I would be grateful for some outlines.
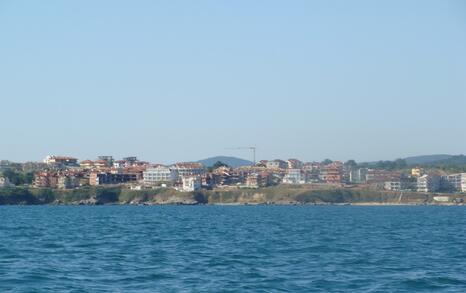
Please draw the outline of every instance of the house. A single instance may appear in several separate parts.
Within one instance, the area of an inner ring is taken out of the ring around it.
[[[276,159],[278,160],[268,161],[266,163],[266,168],[269,169],[284,169],[288,168],[288,163],[282,160]]]

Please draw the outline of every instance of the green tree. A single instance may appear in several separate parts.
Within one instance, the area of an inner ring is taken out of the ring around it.
[[[355,169],[359,166],[358,165],[355,160],[348,160],[345,164],[345,166],[351,169]]]

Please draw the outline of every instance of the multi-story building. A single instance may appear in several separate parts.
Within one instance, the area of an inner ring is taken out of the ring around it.
[[[65,175],[59,175],[57,181],[57,188],[60,189],[72,189],[80,186],[80,179],[77,177],[73,175],[63,174]]]
[[[439,190],[440,186],[440,177],[436,175],[427,175],[427,174],[417,178],[417,191],[420,192],[435,192]]]
[[[254,188],[265,187],[271,185],[273,182],[273,178],[271,173],[265,172],[260,172],[258,173],[251,173],[247,175],[245,180],[245,184],[247,187]]]
[[[61,156],[49,155],[44,159],[44,163],[52,167],[60,168],[73,167],[79,167],[78,161],[76,158],[65,156]]]
[[[459,173],[455,174],[452,174],[444,176],[442,176],[441,181],[441,189],[447,191],[455,191],[466,192],[466,173]]]
[[[39,171],[41,172],[36,172],[34,178],[33,186],[37,188],[57,188],[58,184],[58,176],[56,172],[46,171]]]
[[[282,182],[285,184],[302,184],[306,183],[306,179],[305,172],[304,172],[300,169],[287,169],[287,170],[284,177]]]
[[[402,184],[401,180],[397,181],[395,180],[393,181],[386,181],[384,184],[384,189],[387,190],[394,191],[398,191],[402,190]]]
[[[172,166],[171,165],[171,169],[175,170],[178,174],[179,177],[183,177],[200,176],[204,174],[205,170],[204,166],[200,163],[186,162],[188,163],[185,162],[181,163],[177,163]]]
[[[202,189],[201,188],[201,180],[200,176],[185,176],[187,177],[182,177],[182,191],[189,192],[190,192]]]
[[[287,164],[289,169],[302,169],[304,165],[305,164],[301,161],[297,159],[288,159]]]
[[[319,179],[324,182],[326,183],[333,184],[338,184],[342,182],[343,172],[343,164],[340,162],[334,162],[332,163],[321,167],[319,175]]]
[[[400,172],[384,170],[374,169],[368,169],[366,175],[366,180],[364,180],[368,183],[381,183],[389,181],[396,181],[400,180],[401,176]]]
[[[282,160],[276,159],[278,160],[267,161],[266,164],[266,168],[269,169],[284,169],[288,168],[288,163]]]
[[[144,185],[148,186],[152,186],[165,182],[174,182],[178,180],[178,172],[176,169],[168,167],[168,166],[159,165],[157,166],[152,167],[145,169],[147,170],[143,172],[143,177]]]
[[[138,176],[137,174],[127,173],[120,173],[100,172],[91,172],[89,178],[89,184],[95,186],[95,185],[110,184],[120,184],[129,182],[133,182],[138,180]]]
[[[368,171],[368,169],[366,168],[360,168],[358,169],[353,169],[349,171],[349,182],[354,183],[364,183],[366,182],[366,178]]]

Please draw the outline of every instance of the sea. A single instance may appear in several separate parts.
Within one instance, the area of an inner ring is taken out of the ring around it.
[[[232,292],[466,292],[466,206],[237,206],[114,206],[0,206],[0,292]]]

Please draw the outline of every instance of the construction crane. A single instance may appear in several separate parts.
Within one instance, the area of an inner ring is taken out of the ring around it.
[[[237,147],[233,148],[228,148],[226,149],[233,150],[252,150],[253,160],[253,164],[255,167],[256,163],[256,147]]]

